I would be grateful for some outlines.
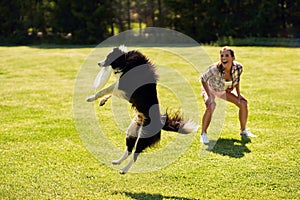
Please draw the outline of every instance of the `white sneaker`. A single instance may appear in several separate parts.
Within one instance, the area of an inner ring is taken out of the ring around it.
[[[258,137],[249,131],[249,130],[246,129],[240,132],[241,137],[242,136],[251,137],[254,137],[252,138]]]
[[[209,142],[208,137],[207,139],[207,134],[206,133],[202,133],[200,137],[200,142],[206,144],[210,143]]]

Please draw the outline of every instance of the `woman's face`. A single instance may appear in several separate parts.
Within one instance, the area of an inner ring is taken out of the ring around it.
[[[231,52],[228,50],[224,50],[220,52],[220,61],[221,61],[223,65],[225,65],[229,64],[231,66],[232,63],[234,59],[235,58],[231,56]]]

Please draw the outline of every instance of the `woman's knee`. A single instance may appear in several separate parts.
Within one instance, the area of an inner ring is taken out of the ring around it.
[[[206,110],[211,113],[213,113],[215,109],[216,105],[216,103],[214,102],[209,103],[211,104],[206,104]]]
[[[248,106],[248,101],[244,98],[243,98],[240,100],[239,107],[247,108]]]

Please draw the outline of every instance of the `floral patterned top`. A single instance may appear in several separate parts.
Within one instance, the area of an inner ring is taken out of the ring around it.
[[[233,62],[231,69],[231,74],[232,80],[231,84],[225,84],[225,81],[223,77],[224,73],[224,69],[220,71],[216,64],[211,65],[207,70],[207,71],[202,74],[199,81],[203,80],[204,81],[208,84],[208,86],[212,88],[213,90],[217,92],[228,91],[232,91],[237,84],[238,84],[240,80],[240,76],[242,73],[242,66],[241,64],[237,62]]]

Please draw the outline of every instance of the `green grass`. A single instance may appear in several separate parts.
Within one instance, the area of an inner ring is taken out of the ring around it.
[[[300,48],[235,47],[237,59],[245,66],[241,82],[241,90],[249,102],[249,118],[248,127],[259,136],[248,143],[242,142],[238,134],[239,126],[236,107],[226,103],[226,116],[221,136],[213,149],[199,157],[199,152],[204,148],[198,141],[199,133],[187,137],[193,140],[187,151],[182,153],[173,163],[159,170],[146,173],[129,173],[124,176],[118,174],[118,170],[104,164],[87,150],[78,133],[73,115],[73,95],[77,74],[88,55],[92,52],[93,48],[72,48],[0,47],[0,110],[0,199],[187,199],[300,199],[300,172],[299,168],[300,158],[299,106],[300,92]],[[199,72],[185,63],[182,59],[167,52],[159,54],[157,50],[149,48],[142,51],[154,62],[158,59],[161,66],[169,66],[186,78],[196,96],[196,101],[200,111],[188,115],[198,114],[199,123],[205,107],[200,96]],[[124,148],[124,133],[111,121],[111,100],[105,107],[99,108],[95,105],[97,119],[101,124],[108,124],[103,128],[107,137],[120,149]],[[159,98],[164,107],[170,106],[172,102],[177,104],[174,91],[159,85]],[[163,132],[163,140],[158,148],[149,150],[150,153],[165,147],[169,142],[174,140],[174,134]],[[200,57],[194,51],[196,47],[173,49],[196,60]],[[213,61],[217,61],[219,48],[206,46],[204,48]],[[173,75],[167,78],[177,78]],[[164,159],[159,156],[158,161]],[[83,106],[87,104],[83,101]]]

